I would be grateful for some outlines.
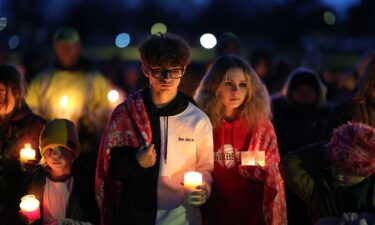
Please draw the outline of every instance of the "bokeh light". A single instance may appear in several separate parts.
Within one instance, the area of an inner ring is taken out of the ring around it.
[[[119,98],[119,92],[115,90],[112,90],[108,92],[107,97],[110,102],[113,103],[117,102]]]
[[[200,39],[200,43],[204,48],[209,49],[210,49],[216,46],[217,42],[217,41],[216,37],[212,34],[208,33],[204,34],[203,34]]]
[[[69,100],[67,96],[66,97],[65,95],[61,97],[60,101],[60,105],[63,109],[64,108],[67,106]]]
[[[120,48],[124,48],[128,46],[130,43],[130,35],[127,33],[121,33],[117,35],[115,41],[116,46]]]
[[[334,13],[329,11],[325,11],[323,15],[323,18],[326,24],[331,25],[335,25],[336,21],[336,17]]]
[[[7,18],[5,17],[1,17],[0,20],[0,31],[4,29],[5,29],[5,28],[7,25]]]
[[[20,39],[18,35],[13,35],[9,38],[8,45],[10,49],[14,49],[18,47],[20,42]]]
[[[167,26],[163,23],[155,23],[151,28],[151,34],[156,34],[160,33],[163,34],[167,33]]]

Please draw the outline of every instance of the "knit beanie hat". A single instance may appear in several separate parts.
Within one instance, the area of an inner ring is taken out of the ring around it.
[[[47,122],[40,135],[39,146],[40,152],[43,157],[45,152],[49,147],[56,146],[61,146],[66,148],[72,152],[77,159],[80,153],[80,147],[81,147],[79,142],[77,132],[74,123],[66,119],[54,119]]]
[[[354,175],[361,176],[369,176],[375,173],[375,129],[365,124],[354,122],[349,122],[346,124],[342,125],[334,130],[333,135],[329,142],[326,145],[326,151],[330,160],[340,167]]]

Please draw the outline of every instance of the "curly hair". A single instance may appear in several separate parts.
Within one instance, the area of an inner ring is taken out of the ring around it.
[[[190,63],[191,57],[191,48],[185,39],[177,35],[170,33],[164,34],[154,34],[147,37],[141,44],[139,48],[139,52],[141,57],[142,62],[148,66],[161,66],[165,67],[172,66],[184,66]]]
[[[197,104],[209,117],[214,128],[218,125],[223,118],[224,105],[218,100],[218,90],[225,77],[227,71],[232,68],[239,68],[245,73],[248,84],[249,83],[245,100],[239,108],[238,117],[247,122],[250,126],[254,125],[258,122],[271,118],[270,98],[266,88],[250,65],[241,57],[233,55],[225,55],[216,59],[207,72],[201,81],[199,86],[195,94],[194,98]]]
[[[21,107],[25,94],[27,90],[27,85],[23,75],[21,74],[15,66],[7,64],[2,64],[4,65],[0,65],[0,83],[3,83],[6,87],[11,89],[14,97],[16,101],[16,107]],[[8,99],[8,92],[6,98]]]
[[[367,125],[356,122],[349,122],[341,126],[334,130],[332,138],[330,140],[326,145],[326,151],[330,160],[337,166],[349,172],[354,175],[361,176],[371,176],[375,171],[375,129]]]

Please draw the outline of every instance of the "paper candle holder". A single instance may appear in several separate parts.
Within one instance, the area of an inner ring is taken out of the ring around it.
[[[241,151],[241,165],[246,165],[259,166],[264,167],[265,165],[265,152],[263,151]]]

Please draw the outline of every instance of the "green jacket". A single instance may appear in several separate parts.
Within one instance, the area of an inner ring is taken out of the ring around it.
[[[314,224],[318,219],[329,216],[341,216],[344,210],[340,202],[344,202],[338,193],[339,187],[332,178],[330,172],[330,163],[325,154],[324,144],[327,142],[318,142],[286,155],[281,161],[279,165],[281,173],[287,186],[295,192],[306,204],[309,218]],[[375,187],[372,181],[372,205],[374,210],[375,202],[374,195],[375,191]],[[374,181],[374,176],[368,178]]]

